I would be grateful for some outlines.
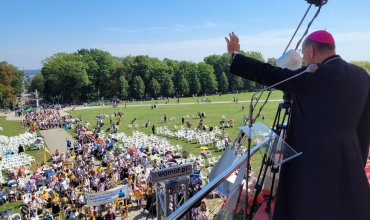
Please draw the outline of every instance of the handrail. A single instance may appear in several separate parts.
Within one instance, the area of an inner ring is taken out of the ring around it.
[[[209,194],[218,186],[224,181],[247,161],[248,157],[249,157],[247,153],[246,153],[234,163],[227,169],[222,173],[216,177],[216,178],[206,185],[198,192],[186,202],[182,205],[169,216],[165,219],[168,220],[176,220],[180,219],[188,213],[196,204],[200,203],[202,199],[206,197]],[[263,144],[262,141],[250,150],[252,156],[260,149]]]

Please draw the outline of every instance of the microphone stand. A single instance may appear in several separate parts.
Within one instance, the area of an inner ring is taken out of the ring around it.
[[[307,72],[315,72],[318,68],[319,67],[315,64],[309,64],[305,70],[284,80],[279,82],[260,91],[253,94],[250,102],[249,111],[249,118],[248,123],[247,123],[249,128],[248,133],[248,140],[247,138],[248,145],[247,150],[248,154],[246,174],[246,191],[244,201],[244,210],[245,214],[244,216],[244,220],[248,220],[248,218],[252,217],[252,212],[250,212],[249,216],[247,213],[249,200],[248,199],[248,185],[250,170],[249,171],[250,163],[250,154],[251,144],[252,128],[254,121],[258,118],[253,119],[253,114],[254,110],[260,99],[263,93],[267,90],[272,89],[276,86],[281,84],[292,79],[301,75]],[[268,96],[263,104],[260,109],[258,114],[258,116],[261,111],[263,107],[267,102],[272,90],[271,90],[268,95]],[[257,103],[253,104],[253,102],[255,99]],[[285,122],[282,122],[282,128],[284,123]],[[259,94],[258,98],[255,97]],[[253,206],[251,210],[252,211],[253,210]]]

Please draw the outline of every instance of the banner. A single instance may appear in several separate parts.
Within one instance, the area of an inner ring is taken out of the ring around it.
[[[119,199],[129,199],[129,188],[128,190],[129,185],[121,185],[111,189],[107,190],[107,191],[95,193],[87,193],[87,205],[92,206],[96,206],[102,204],[108,203]]]

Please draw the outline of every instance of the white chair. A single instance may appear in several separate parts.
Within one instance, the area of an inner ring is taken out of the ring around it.
[[[0,130],[3,131],[3,129],[4,128],[0,127]]]
[[[39,192],[42,192],[48,188],[46,186],[42,186],[39,188]]]
[[[32,195],[30,193],[26,193],[25,195],[24,193],[23,200],[23,201],[27,202],[27,203],[32,200]]]

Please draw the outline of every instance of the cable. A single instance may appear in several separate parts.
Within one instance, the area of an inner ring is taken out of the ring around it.
[[[311,3],[307,10],[299,24],[294,33],[287,46],[283,53],[283,55],[285,54],[292,41],[300,27],[306,16],[310,9],[312,5]]]
[[[310,27],[315,19],[319,14],[322,6],[320,6],[312,19],[309,23],[306,29],[306,30],[301,38],[298,42],[295,49],[296,51],[299,46],[301,42],[305,36],[307,34]]]

